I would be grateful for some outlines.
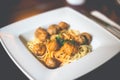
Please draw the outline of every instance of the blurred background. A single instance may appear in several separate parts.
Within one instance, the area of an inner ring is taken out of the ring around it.
[[[85,3],[81,5],[73,5],[69,4],[64,0],[0,0],[0,28],[4,27],[5,26],[18,21],[32,16],[38,14],[54,9],[66,6],[68,6],[75,9],[76,10],[84,14],[85,13],[89,13],[94,10],[97,10],[104,14],[109,18],[119,24],[120,24],[120,4],[116,1],[118,0],[85,0]],[[116,56],[108,62],[97,69],[80,78],[76,79],[77,80],[120,80],[120,75],[119,77],[120,71],[120,54],[119,54]],[[14,80],[28,80],[28,79],[16,66],[11,60],[8,56],[4,49],[3,48],[1,44],[0,45],[0,80],[9,80],[7,79]]]
[[[78,6],[68,4],[65,0],[0,0],[0,27],[2,27],[9,24],[17,21],[34,15],[50,10],[61,7],[65,6],[69,6],[81,12],[88,12],[88,13],[93,10],[97,10],[103,13],[111,19],[118,23],[119,25],[120,23],[120,4],[117,3],[117,0],[85,0],[85,3],[81,5],[76,5]]]

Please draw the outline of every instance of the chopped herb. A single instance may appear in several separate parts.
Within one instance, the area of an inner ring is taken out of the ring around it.
[[[73,40],[69,40],[70,43],[74,45],[75,45],[75,41]]]
[[[74,45],[75,45],[75,41],[73,40],[65,40],[60,37],[60,36],[59,34],[56,38],[56,39],[60,46],[63,46],[65,42],[69,42]]]
[[[63,40],[59,35],[56,37],[56,39],[60,46],[63,46],[65,42],[64,38]]]

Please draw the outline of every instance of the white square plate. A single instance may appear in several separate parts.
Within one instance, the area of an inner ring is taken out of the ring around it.
[[[5,27],[0,29],[0,36],[1,42],[3,46],[7,52],[10,57],[13,61],[23,72],[26,76],[32,80],[72,80],[81,76],[91,71],[104,63],[110,59],[120,51],[120,40],[119,40],[114,36],[110,33],[104,29],[99,25],[93,21],[86,17],[82,14],[68,7],[65,7],[61,8],[43,13],[24,20],[11,24]],[[36,59],[28,50],[25,46],[25,43],[33,38],[33,34],[35,29],[40,26],[47,28],[47,26],[51,24],[61,22],[59,21],[64,21],[70,24],[72,29],[76,30],[80,30],[80,32],[86,32],[90,33],[93,37],[92,43],[93,51],[89,54],[82,58],[69,64],[68,64],[56,69],[49,69],[47,68]]]

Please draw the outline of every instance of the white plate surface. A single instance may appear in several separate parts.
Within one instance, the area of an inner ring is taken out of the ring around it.
[[[119,40],[114,36],[110,33],[104,29],[99,25],[93,21],[89,19],[82,14],[68,7],[64,7],[62,8],[61,8],[43,13],[26,19],[9,25],[5,27],[0,29],[0,36],[1,42],[6,51],[15,64],[21,69],[26,76],[32,80],[72,80],[81,76],[93,70],[101,65],[110,59],[117,54],[120,50],[120,40]],[[60,21],[64,21],[70,24],[71,28],[77,30],[78,30],[81,32],[87,32],[91,34],[92,34],[93,38],[92,44],[93,50],[91,53],[80,59],[69,64],[68,64],[56,69],[49,69],[47,68],[36,59],[28,50],[24,45],[25,43],[33,38],[33,34],[35,29],[40,26],[47,28],[48,25],[60,22]]]

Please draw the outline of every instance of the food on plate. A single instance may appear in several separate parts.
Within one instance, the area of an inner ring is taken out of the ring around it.
[[[88,53],[92,51],[92,46],[90,45],[92,40],[92,35],[86,32],[81,32],[81,33],[78,31],[71,29],[70,30],[70,25],[68,23],[61,21],[63,22],[61,22],[57,24],[52,24],[46,29],[45,29],[42,27],[37,28],[35,32],[34,31],[35,38],[34,36],[34,40],[30,41],[27,43],[28,49],[32,52],[35,57],[47,67],[52,69],[57,68],[66,64],[73,62],[75,60],[79,59],[84,56],[88,54]]]
[[[51,24],[47,30],[50,35],[57,34],[57,33],[59,30],[59,26],[55,24],[52,24],[52,26]]]
[[[60,29],[68,29],[69,28],[69,24],[67,24],[67,23],[62,21],[62,23],[61,21],[58,25]]]
[[[47,40],[48,36],[48,32],[44,29],[40,27],[37,29],[36,29],[35,33],[35,37],[41,41],[43,41]]]

